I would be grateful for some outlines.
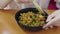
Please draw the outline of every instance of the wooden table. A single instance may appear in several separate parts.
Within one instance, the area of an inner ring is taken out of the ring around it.
[[[20,28],[22,27],[19,27],[15,19],[15,12],[16,14],[17,10],[0,10],[0,34],[60,34],[60,27],[55,28],[46,30],[42,30],[37,32],[29,32],[25,31],[22,29]],[[50,14],[55,10],[47,10],[47,13]]]

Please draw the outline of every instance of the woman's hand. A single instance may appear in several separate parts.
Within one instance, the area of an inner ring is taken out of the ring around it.
[[[21,0],[21,2],[31,2],[31,0]]]
[[[12,0],[0,0],[0,9],[2,9],[6,7],[11,1],[14,1]]]
[[[42,27],[44,28],[49,28],[47,27],[53,28],[53,26],[60,26],[60,10],[56,10],[55,12],[48,16],[47,21],[45,22],[49,22]]]
[[[16,0],[18,3],[22,3],[20,2],[24,3],[31,2],[33,0]]]

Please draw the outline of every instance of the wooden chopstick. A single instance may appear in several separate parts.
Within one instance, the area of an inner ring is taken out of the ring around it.
[[[43,14],[41,13],[45,14],[41,7],[37,4],[36,0],[33,0],[33,3],[38,11],[39,11],[40,14]]]

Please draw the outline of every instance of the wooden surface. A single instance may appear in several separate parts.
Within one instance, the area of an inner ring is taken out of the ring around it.
[[[60,34],[60,27],[55,28],[46,30],[42,30],[37,32],[29,32],[25,31],[22,29],[20,28],[22,27],[19,27],[15,19],[15,12],[16,14],[17,10],[0,10],[0,34]],[[47,10],[47,13],[50,14],[55,10]]]

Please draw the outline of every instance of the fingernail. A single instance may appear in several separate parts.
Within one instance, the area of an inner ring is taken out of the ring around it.
[[[43,29],[47,27],[45,26],[43,26]]]
[[[51,28],[53,28],[52,24],[50,27]]]
[[[47,28],[49,27],[45,28],[45,30],[49,29]]]

